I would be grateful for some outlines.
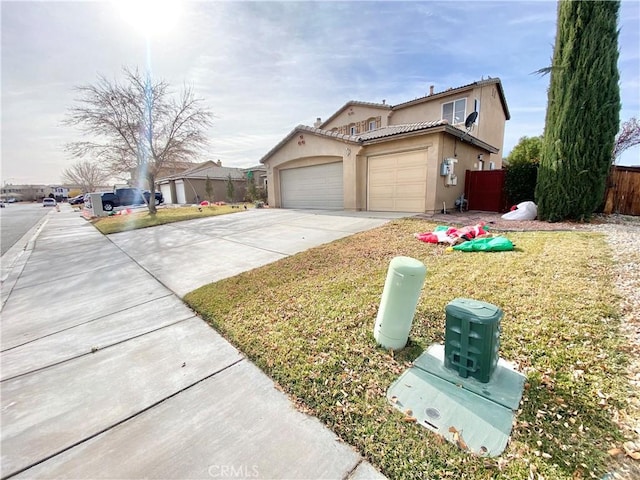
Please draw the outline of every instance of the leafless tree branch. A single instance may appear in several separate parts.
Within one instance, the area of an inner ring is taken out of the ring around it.
[[[620,131],[616,137],[613,154],[614,160],[620,157],[621,154],[626,150],[640,144],[640,123],[634,116],[622,124]]]
[[[194,94],[191,88],[186,87],[177,97],[170,91],[168,84],[162,80],[152,82],[151,78],[137,69],[123,68],[123,82],[111,81],[101,75],[95,84],[76,87],[78,96],[74,105],[69,110],[64,123],[78,128],[88,140],[69,143],[66,150],[74,157],[81,158],[89,156],[96,159],[101,167],[115,174],[129,172],[134,169],[140,175],[144,175],[153,190],[158,169],[170,162],[191,160],[207,145],[207,139],[204,130],[211,125],[212,114]],[[150,201],[149,210],[155,214],[155,205]]]

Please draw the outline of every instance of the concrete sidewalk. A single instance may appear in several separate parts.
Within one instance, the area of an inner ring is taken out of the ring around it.
[[[368,218],[367,214],[353,215],[281,210],[256,210],[112,235],[106,238],[65,204],[60,212],[50,212],[23,253],[3,275],[3,306],[1,325],[1,477],[11,478],[385,478],[314,418],[299,412],[263,373],[182,303],[179,297],[204,284],[268,263],[308,248],[381,225],[397,215]]]

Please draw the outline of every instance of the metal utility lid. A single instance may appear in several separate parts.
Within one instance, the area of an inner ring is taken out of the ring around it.
[[[511,430],[516,410],[521,398],[525,377],[509,367],[502,359],[489,383],[482,383],[472,378],[463,379],[443,366],[444,347],[440,345],[432,345],[390,387],[387,393],[388,400],[400,411],[415,418],[417,423],[433,431],[468,452],[491,457],[500,455],[505,449]]]
[[[493,322],[499,320],[502,316],[503,312],[500,308],[489,303],[467,298],[456,298],[445,306],[445,310],[446,314],[457,318],[466,318],[472,321],[480,323],[487,322]]]

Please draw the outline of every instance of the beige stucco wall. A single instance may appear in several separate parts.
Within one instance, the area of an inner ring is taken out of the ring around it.
[[[268,202],[271,207],[281,207],[280,182],[280,171],[286,169],[337,162],[343,161],[344,207],[347,211],[356,209],[356,158],[359,149],[358,145],[332,138],[322,137],[306,132],[299,132],[268,159],[265,163],[267,167]]]
[[[479,121],[475,128],[471,134],[491,145],[499,149],[498,153],[489,155],[488,161],[494,161],[497,170],[502,168],[502,157],[504,145],[504,138],[506,117],[496,84],[489,84],[475,90],[475,96],[480,99],[480,108]]]
[[[443,207],[443,201],[446,206],[447,210],[455,208],[455,201],[460,195],[464,193],[466,170],[479,170],[478,154],[483,156],[485,169],[488,169],[488,162],[489,152],[466,142],[462,142],[451,135],[443,135],[441,139],[441,157],[438,166],[434,203],[434,211],[440,211]],[[454,167],[454,172],[457,177],[457,185],[453,186],[446,185],[446,177],[440,176],[439,173],[440,162],[446,158],[454,158],[458,160]]]
[[[369,106],[352,105],[346,108],[327,124],[322,127],[325,130],[330,130],[335,127],[338,128],[353,123],[358,123],[372,118],[381,117],[381,122],[380,127],[384,127],[388,125],[388,116],[391,110],[387,108],[381,108]]]
[[[272,156],[266,162],[267,169],[269,206],[281,208],[280,185],[280,172],[286,169],[337,162],[343,162],[344,210],[367,210],[368,166],[368,158],[374,156],[413,151],[427,151],[427,188],[425,208],[427,212],[440,211],[444,201],[448,209],[453,209],[455,200],[464,192],[465,171],[478,169],[478,155],[482,154],[487,168],[489,154],[486,150],[458,140],[440,130],[425,135],[411,136],[393,141],[387,141],[363,146],[307,133],[297,134]],[[456,186],[446,186],[445,177],[440,176],[440,166],[444,158],[454,158],[458,160],[454,168],[458,179]]]
[[[506,118],[496,84],[491,84],[478,87],[449,96],[439,97],[419,103],[395,110],[389,122],[393,125],[438,120],[442,119],[442,105],[460,99],[466,98],[466,107],[465,118],[473,111],[475,99],[479,100],[480,108],[478,121],[470,133],[477,138],[501,150],[496,154],[485,154],[485,162],[494,161],[498,170],[502,165],[502,153]]]
[[[419,122],[436,121],[442,119],[442,105],[453,101],[465,98],[467,99],[466,108],[466,116],[473,108],[473,99],[471,90],[442,98],[427,99],[423,102],[412,105],[395,110],[391,117],[390,124],[395,125]]]
[[[427,160],[428,164],[427,181],[432,175],[432,165],[436,156],[434,145],[437,145],[437,139],[440,134],[433,134],[414,137],[409,137],[392,142],[385,142],[366,146],[362,154],[368,163],[368,158],[377,156],[403,152],[408,152],[427,151]],[[365,163],[364,169],[364,173],[359,180],[359,185],[361,190],[360,205],[363,210],[367,208],[367,189],[368,183],[367,170],[367,163]],[[430,193],[427,184],[427,205],[429,201],[428,198]]]
[[[206,179],[184,179],[184,190],[187,203],[198,203],[205,200],[209,200],[206,190]],[[211,201],[216,202],[221,201],[225,202],[229,201],[227,197],[227,181],[219,179],[211,179],[212,193]],[[233,180],[234,188],[233,202],[239,202],[243,201],[246,191],[246,181],[242,180]]]

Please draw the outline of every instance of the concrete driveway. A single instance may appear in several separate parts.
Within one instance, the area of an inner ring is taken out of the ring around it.
[[[142,267],[168,288],[181,297],[200,286],[232,276],[325,243],[382,225],[392,219],[408,215],[397,213],[347,212],[269,209],[253,209],[234,214],[200,219],[109,235],[109,239]]]
[[[178,296],[209,282],[268,263],[313,246],[381,225],[396,215],[369,218],[369,214],[340,214],[278,210],[256,210],[113,235],[106,238],[66,205],[61,212],[50,212],[26,247],[12,258],[2,278],[1,366],[0,471],[1,478],[333,478],[348,479],[383,478],[368,462],[314,418],[299,412],[269,378],[182,303]]]

